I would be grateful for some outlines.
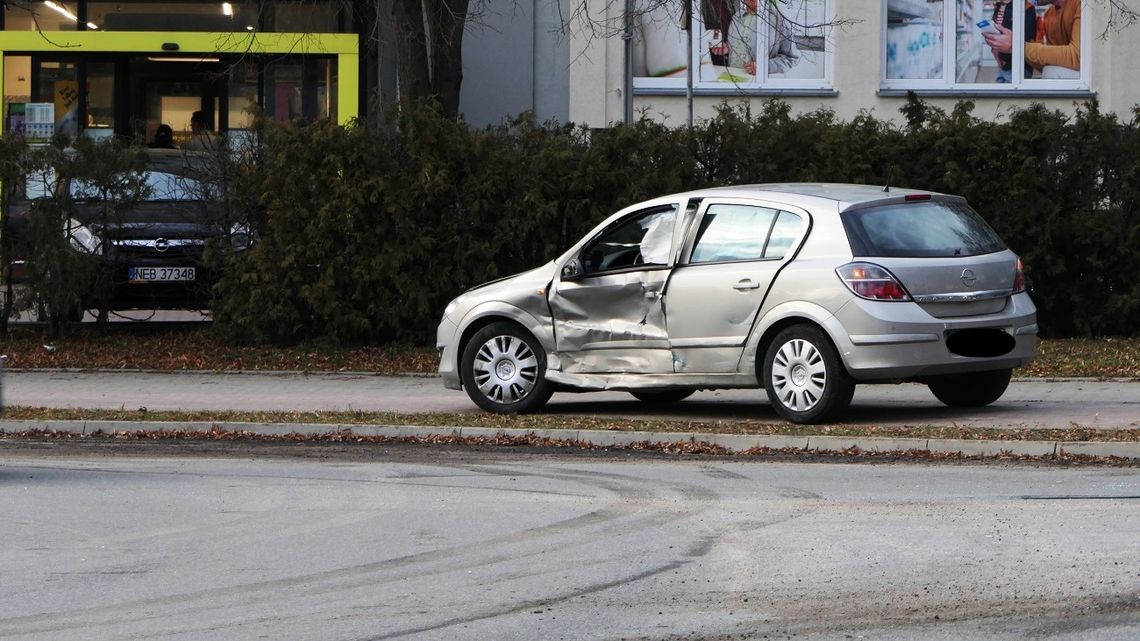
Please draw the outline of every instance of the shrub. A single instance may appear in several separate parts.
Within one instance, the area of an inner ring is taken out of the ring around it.
[[[543,125],[525,116],[499,127],[475,129],[425,109],[401,115],[382,133],[318,122],[309,126],[261,124],[252,162],[238,165],[226,183],[236,213],[250,221],[259,239],[252,252],[218,257],[224,270],[214,309],[217,330],[240,342],[292,343],[321,338],[340,343],[429,342],[444,304],[467,287],[549,261],[614,210],[649,197],[713,185],[789,181],[861,182],[919,188],[965,195],[1025,261],[1043,332],[1052,337],[1135,333],[1140,324],[1140,248],[1137,215],[1140,161],[1133,152],[1140,138],[1136,121],[1122,122],[1091,103],[1070,116],[1038,106],[1012,111],[1004,122],[980,121],[967,101],[947,113],[913,99],[903,108],[906,124],[896,125],[866,112],[845,123],[826,108],[794,117],[782,101],[766,102],[758,111],[726,105],[700,127],[672,129],[646,119],[597,131],[578,126]]]

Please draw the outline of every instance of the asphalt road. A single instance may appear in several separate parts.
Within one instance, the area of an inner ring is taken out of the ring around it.
[[[907,640],[964,639],[1136,640],[1140,634],[1140,475],[1136,469],[763,463],[603,458],[409,447],[329,449],[287,445],[228,444],[202,458],[180,458],[185,444],[133,444],[128,453],[55,443],[19,442],[0,455],[0,505],[4,542],[0,549],[0,639],[170,640],[309,639],[324,641],[398,639],[418,640],[691,639]],[[275,458],[282,450],[312,458]]]
[[[60,372],[8,370],[3,376],[3,402],[9,405],[72,408],[287,410],[350,410],[416,412],[469,412],[476,409],[464,393],[444,389],[436,376],[382,376],[343,374],[288,374],[256,373],[234,374],[127,372]],[[920,384],[858,386],[852,409],[846,414],[846,422],[886,425],[939,425],[1064,428],[1074,425],[1099,428],[1134,428],[1140,426],[1140,382],[1015,380],[1001,400],[989,407],[971,410],[953,409],[943,406]],[[606,415],[632,417],[668,417],[692,420],[728,420],[742,417],[779,420],[767,402],[762,389],[702,392],[679,404],[664,408],[646,406],[625,393],[555,394],[546,411],[572,415]]]

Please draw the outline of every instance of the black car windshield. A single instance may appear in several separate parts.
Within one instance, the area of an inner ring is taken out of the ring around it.
[[[152,171],[147,171],[142,174],[146,185],[143,201],[189,201],[206,200],[208,196],[203,190],[203,186],[197,180],[173,173]],[[82,179],[74,179],[71,184],[71,197],[78,199],[100,199],[100,192],[95,186]]]
[[[870,207],[844,212],[841,216],[854,256],[861,257],[940,257],[971,256],[993,253],[1005,249],[1004,243],[982,218],[965,203],[949,201],[920,201]]]

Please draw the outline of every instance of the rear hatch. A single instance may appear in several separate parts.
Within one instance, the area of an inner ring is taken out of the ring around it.
[[[947,196],[922,196],[910,200],[857,206],[842,213],[842,220],[856,259],[872,262],[889,270],[922,308],[935,317],[944,318],[996,314],[1004,309],[1014,291],[1018,260],[986,222],[961,199]]]

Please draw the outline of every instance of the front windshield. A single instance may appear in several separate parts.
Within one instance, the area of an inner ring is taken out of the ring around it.
[[[208,199],[202,186],[197,180],[176,174],[165,172],[148,171],[143,173],[145,188],[142,200],[147,201],[191,201]],[[71,184],[71,197],[78,199],[99,199],[102,195],[97,187],[82,179],[74,179]]]

